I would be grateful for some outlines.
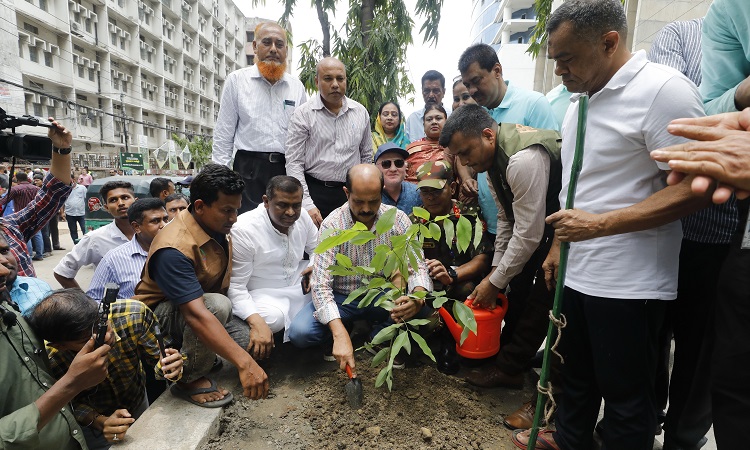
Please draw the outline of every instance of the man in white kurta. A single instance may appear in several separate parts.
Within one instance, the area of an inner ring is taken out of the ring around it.
[[[303,189],[297,178],[286,176],[276,176],[270,180],[262,203],[253,210],[240,215],[231,232],[233,247],[232,273],[228,295],[233,304],[234,319],[228,328],[233,338],[257,359],[268,358],[273,348],[273,334],[285,329],[284,342],[288,341],[286,330],[296,314],[311,298],[306,284],[309,261],[303,259],[305,253],[311,255],[317,244],[318,230],[307,212],[302,207]]]

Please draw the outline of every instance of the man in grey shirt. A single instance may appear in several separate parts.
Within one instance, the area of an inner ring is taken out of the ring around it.
[[[307,100],[303,84],[295,77],[286,73],[287,37],[285,30],[273,22],[262,22],[256,27],[253,48],[256,53],[256,65],[233,72],[226,79],[214,135],[212,160],[216,163],[229,166],[234,148],[238,149],[232,166],[242,177],[245,184],[240,213],[252,210],[260,204],[268,181],[275,175],[285,175],[285,143],[289,121],[295,109]]]
[[[296,110],[290,121],[286,146],[286,169],[288,174],[300,180],[304,191],[303,206],[318,227],[327,215],[347,201],[343,188],[347,171],[356,164],[373,162],[373,153],[369,115],[364,106],[346,96],[346,69],[342,62],[332,57],[327,57],[317,63],[315,81],[319,92],[306,103]]]

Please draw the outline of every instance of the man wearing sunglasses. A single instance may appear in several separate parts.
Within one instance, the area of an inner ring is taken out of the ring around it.
[[[422,205],[422,201],[417,190],[416,185],[405,181],[406,173],[406,159],[409,155],[407,151],[391,141],[379,146],[375,155],[375,163],[382,173],[384,178],[384,187],[382,193],[382,203],[390,206],[394,206],[408,215],[411,214],[413,207]]]

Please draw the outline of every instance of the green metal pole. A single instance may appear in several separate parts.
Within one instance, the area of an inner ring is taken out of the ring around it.
[[[585,138],[589,95],[582,95],[579,99],[578,119],[575,149],[567,195],[565,209],[573,209],[578,177],[581,170]],[[557,320],[560,316],[569,247],[569,242],[562,242],[560,246],[560,252],[557,281],[552,313]],[[546,387],[549,379],[550,351],[555,325],[551,320],[548,328],[540,380],[540,386]],[[542,392],[538,392],[533,424],[528,442],[527,449],[535,449],[539,427],[544,408],[544,396]]]

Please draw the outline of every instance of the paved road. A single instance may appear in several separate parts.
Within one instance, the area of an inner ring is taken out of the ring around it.
[[[64,251],[54,251],[52,256],[44,259],[43,261],[35,261],[34,264],[38,277],[46,281],[55,289],[60,287],[59,283],[54,279],[53,270],[59,261],[69,250],[73,248],[73,243],[68,230],[66,224],[60,222],[60,242],[62,246],[68,250]],[[94,269],[93,265],[80,270],[76,278],[83,289],[87,289],[93,275]],[[707,445],[702,449],[707,450],[717,450],[712,429],[708,436],[709,440]],[[654,449],[660,449],[663,435],[656,438],[658,442],[654,444]]]

